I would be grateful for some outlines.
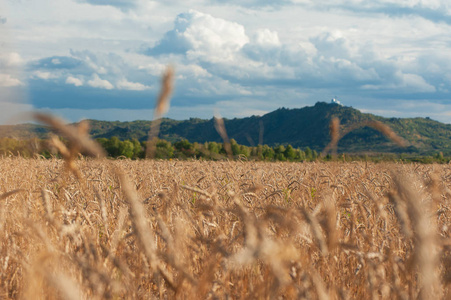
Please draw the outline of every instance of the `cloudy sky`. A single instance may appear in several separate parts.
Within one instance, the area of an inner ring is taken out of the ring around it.
[[[449,0],[256,0],[169,0],[161,1],[137,0],[0,0],[0,122],[14,119],[17,112],[34,109],[51,111],[71,121],[87,118],[106,120],[151,119],[155,99],[159,89],[161,75],[167,65],[173,65],[176,72],[176,88],[167,117],[178,119],[194,117],[211,118],[215,111],[228,118],[261,115],[281,107],[298,108],[336,97],[345,105],[380,115],[392,117],[427,117],[451,124],[451,5]]]

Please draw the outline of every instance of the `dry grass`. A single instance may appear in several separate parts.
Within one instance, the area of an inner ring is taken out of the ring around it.
[[[451,167],[447,165],[413,165],[350,163],[266,163],[254,162],[142,161],[94,159],[74,160],[79,177],[67,171],[63,160],[3,158],[0,162],[2,172],[0,176],[0,298],[47,299],[161,298],[202,299],[295,299],[450,299],[449,284],[451,280],[451,241],[449,235]]]

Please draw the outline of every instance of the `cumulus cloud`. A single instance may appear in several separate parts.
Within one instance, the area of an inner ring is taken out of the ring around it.
[[[130,68],[121,56],[115,53],[96,53],[92,51],[88,50],[80,50],[82,51],[71,50],[70,53],[73,58],[83,63],[85,68],[90,70],[98,74],[122,74],[126,70]]]
[[[70,84],[75,86],[78,87],[83,86],[83,81],[81,79],[70,76],[68,77],[67,78],[65,82],[66,84]]]
[[[97,74],[93,74],[92,79],[87,82],[88,85],[95,88],[99,88],[109,90],[114,89],[114,86],[107,80],[101,79]]]
[[[213,76],[206,69],[201,67],[201,66],[194,64],[188,64],[184,65],[181,65],[177,67],[177,71],[178,75],[176,76],[180,76],[182,78],[210,78]]]
[[[278,34],[276,31],[272,31],[269,29],[259,29],[255,34],[255,35],[254,39],[256,44],[264,46],[270,46],[268,47],[275,46],[280,46],[281,44],[279,39]]]
[[[451,58],[449,51],[449,26],[428,21],[446,20],[451,14],[446,0],[423,1],[419,0],[398,1],[394,0],[329,0],[325,1],[303,0],[277,1],[261,0],[226,1],[214,0],[170,0],[166,2],[135,0],[137,1],[61,0],[75,10],[73,19],[55,22],[45,28],[59,24],[71,34],[80,34],[75,38],[54,39],[53,31],[49,29],[49,46],[41,41],[34,51],[35,40],[13,33],[24,46],[24,57],[35,57],[45,46],[45,56],[25,64],[26,78],[9,71],[25,63],[17,53],[0,56],[0,69],[3,74],[3,82],[18,83],[28,82],[32,103],[40,107],[82,108],[91,109],[125,108],[146,109],[153,107],[151,99],[156,97],[162,74],[168,64],[174,64],[176,71],[176,88],[172,103],[187,115],[203,107],[213,107],[225,101],[235,101],[238,106],[247,100],[257,98],[267,105],[263,109],[269,111],[280,106],[297,107],[338,96],[346,104],[355,106],[366,98],[378,103],[383,99],[430,99],[434,101],[448,101],[451,88]],[[142,4],[143,10],[130,11],[131,7]],[[110,5],[130,13],[126,14],[106,6]],[[41,34],[44,27],[39,26],[33,32]],[[112,17],[105,21],[103,13],[111,13]],[[101,30],[90,36],[93,27]],[[194,107],[190,112],[180,107]],[[256,110],[250,106],[247,111]]]
[[[34,77],[37,78],[44,80],[54,79],[58,78],[58,75],[50,72],[36,71],[33,74]]]
[[[197,65],[210,76],[207,80],[200,80],[195,76],[179,75],[179,79],[189,81],[185,90],[188,94],[232,96],[242,94],[256,95],[268,90],[267,86],[274,88],[302,88],[331,89],[353,94],[357,90],[370,90],[374,93],[397,90],[400,94],[423,93],[434,93],[437,89],[431,77],[419,75],[423,68],[410,66],[403,63],[402,56],[386,58],[378,54],[371,43],[363,43],[349,37],[349,32],[338,30],[325,30],[299,43],[287,42],[279,38],[279,33],[268,28],[256,29],[247,34],[243,25],[216,18],[210,15],[192,10],[176,17],[173,29],[165,34],[163,38],[152,48],[147,49],[146,55],[153,56],[170,53],[178,57],[181,65]],[[247,89],[248,85],[255,88]]]
[[[137,91],[141,91],[145,90],[150,89],[150,87],[138,82],[132,82],[126,80],[126,79],[122,79],[118,81],[116,86],[117,86],[118,89],[128,90]]]
[[[13,87],[20,86],[24,85],[20,80],[14,77],[9,74],[1,74],[0,72],[0,86],[3,87]]]
[[[185,54],[192,59],[197,59],[214,63],[217,62],[231,61],[236,53],[250,40],[245,32],[244,26],[238,23],[232,22],[190,9],[188,13],[179,14],[175,20],[174,29],[166,33],[164,37],[153,47],[143,51],[148,55],[156,55],[172,53],[181,54]]]
[[[408,74],[400,74],[401,80],[401,87],[403,87],[408,88],[410,92],[435,92],[436,88],[430,84],[426,82],[424,78],[421,76],[417,74],[412,74],[406,73]]]
[[[348,58],[357,53],[353,48],[353,46],[349,40],[343,36],[342,32],[338,30],[333,30],[335,31],[321,33],[320,35],[311,38],[312,43],[321,55],[326,57],[343,58]]]
[[[4,69],[9,68],[14,68],[22,66],[24,62],[22,58],[18,53],[14,52],[9,52],[7,53],[0,53],[0,68]]]
[[[32,69],[74,69],[81,66],[83,62],[81,60],[74,57],[64,56],[51,56],[53,57],[48,57],[40,59],[34,62],[30,63]]]

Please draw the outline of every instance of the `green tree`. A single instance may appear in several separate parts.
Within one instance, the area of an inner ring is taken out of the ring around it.
[[[132,157],[133,159],[144,158],[144,154],[145,154],[143,147],[142,147],[140,142],[135,138],[131,141],[133,145],[133,155]]]
[[[219,153],[221,146],[221,145],[215,142],[209,142],[208,145],[208,149],[211,153],[215,153],[219,154]]]
[[[105,149],[110,157],[117,157],[121,155],[119,149],[121,141],[120,141],[118,137],[114,136],[113,135],[105,144]]]
[[[155,158],[162,159],[166,159],[174,157],[174,148],[170,142],[165,140],[158,140],[156,144],[156,147]]]
[[[316,160],[317,159],[319,155],[317,151],[315,150],[313,150],[312,156],[312,160]]]
[[[207,152],[208,152],[207,148],[202,144],[200,144],[196,142],[193,143],[193,148],[195,155],[195,156],[197,159],[202,158],[208,158],[208,156],[209,156]]]
[[[246,157],[250,157],[251,155],[251,149],[248,147],[244,145],[240,145],[240,154],[246,156]]]
[[[174,143],[174,147],[177,151],[177,157],[185,158],[188,157],[192,157],[195,155],[193,143],[192,145],[188,140],[185,139]]]
[[[258,147],[252,147],[251,156],[254,157],[259,160],[263,160],[263,146],[261,145],[256,146]]]
[[[295,159],[298,161],[304,161],[306,159],[306,155],[304,151],[299,149],[296,149],[295,152],[296,152]]]
[[[276,153],[275,159],[279,161],[285,161],[287,160],[283,153]]]
[[[119,144],[119,156],[124,156],[128,158],[132,158],[134,154],[134,145],[131,141],[127,140],[123,141],[122,140]]]
[[[304,151],[305,153],[306,160],[311,161],[313,159],[313,155],[312,150],[308,147],[306,147]]]
[[[275,154],[274,150],[270,147],[266,145],[265,144],[262,148],[262,155],[264,160],[272,160],[274,158]]]
[[[232,150],[232,154],[235,156],[239,155],[240,154],[241,154],[240,150],[240,146],[238,144],[235,139],[230,139],[230,145]]]
[[[296,153],[294,148],[290,145],[288,145],[285,150],[284,153],[283,153],[286,158],[287,159],[291,161],[295,160],[296,156]]]
[[[285,151],[285,147],[282,145],[278,145],[280,146],[276,146],[274,149],[274,152],[277,154],[283,154]]]

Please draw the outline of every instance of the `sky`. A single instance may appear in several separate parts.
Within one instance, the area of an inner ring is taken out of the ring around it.
[[[367,112],[388,117],[427,117],[451,124],[451,4],[449,0],[230,0],[168,0],[164,1],[130,0],[0,0],[0,123],[22,122],[24,111],[41,110],[56,114],[70,121],[78,121],[83,118],[126,121],[152,119],[155,100],[159,92],[161,75],[169,64],[175,68],[175,88],[167,117],[180,120],[196,117],[209,119],[216,113],[228,118],[262,115],[282,107],[299,108],[335,98],[345,105]]]

